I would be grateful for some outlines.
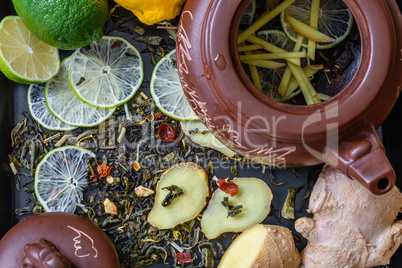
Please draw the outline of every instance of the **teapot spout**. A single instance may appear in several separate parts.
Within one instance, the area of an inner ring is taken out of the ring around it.
[[[370,190],[373,194],[380,195],[386,193],[394,187],[396,180],[396,175],[387,158],[384,151],[380,148],[372,151],[349,166],[347,172],[348,176],[358,181]]]
[[[379,195],[384,194],[389,191],[394,187],[396,180],[396,175],[387,157],[382,143],[373,125],[366,122],[348,131],[338,139],[333,141],[327,145],[323,160],[349,177],[358,181],[367,188],[374,194]]]

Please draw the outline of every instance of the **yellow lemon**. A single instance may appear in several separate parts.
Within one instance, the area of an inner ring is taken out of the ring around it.
[[[135,16],[143,23],[148,25],[152,25],[161,21],[174,19],[180,12],[183,4],[186,0],[146,0],[148,1],[140,0],[115,0],[116,3],[134,13]]]

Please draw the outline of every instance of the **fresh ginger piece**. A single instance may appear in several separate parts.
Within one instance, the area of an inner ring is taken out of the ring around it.
[[[286,64],[273,61],[267,60],[245,60],[241,62],[243,63],[259,67],[270,69],[275,69],[273,70],[279,69],[285,66]]]
[[[185,222],[191,220],[196,217],[206,204],[206,199],[209,195],[208,178],[206,172],[199,166],[190,162],[176,165],[167,170],[161,177],[157,185],[154,205],[148,216],[148,222],[155,227],[159,229],[168,229],[173,228],[177,225]],[[184,193],[176,197],[167,206],[163,206],[169,193],[174,193],[164,187],[171,187],[177,186]]]
[[[299,86],[298,82],[297,81],[294,76],[290,78],[288,84],[287,89],[281,100],[288,98]],[[314,66],[308,65],[303,68],[303,70],[307,77],[311,77],[321,69],[315,68],[310,68]],[[313,97],[317,95],[316,93]],[[317,97],[317,98],[321,99],[318,97]]]
[[[320,0],[312,0],[311,3],[310,23],[310,27],[311,27],[317,30],[318,29],[318,25],[320,9]],[[307,57],[311,59],[311,60],[315,60],[316,41],[309,39],[308,42],[308,50]]]
[[[225,232],[241,232],[254,225],[259,223],[265,219],[269,212],[272,198],[272,192],[265,182],[256,178],[234,178],[233,181],[238,187],[238,193],[232,197],[230,194],[226,193],[219,189],[214,192],[207,208],[204,212],[201,221],[201,226],[202,230],[207,237],[211,239],[215,238]],[[232,217],[228,215],[228,210],[222,203],[227,196],[229,205],[234,207],[238,206],[242,206],[240,213]]]
[[[402,240],[402,221],[395,221],[402,208],[402,195],[396,187],[384,195],[375,195],[370,192],[358,182],[350,179],[338,171],[327,165],[323,169],[311,193],[308,212],[313,213],[315,218],[301,218],[296,221],[295,226],[296,231],[302,234],[308,241],[306,248],[301,253],[303,267],[372,267],[388,264],[391,257],[401,244]]]
[[[282,79],[278,88],[278,92],[284,97],[281,99],[284,99],[291,94],[286,94],[288,89],[289,84],[292,74],[289,66],[287,66],[284,73],[282,77]],[[299,35],[295,45],[293,49],[293,52],[299,52],[301,48],[304,38],[302,35]]]
[[[259,18],[251,25],[244,31],[239,34],[238,39],[238,44],[239,44],[243,43],[246,39],[257,31],[271,20],[277,16],[278,15],[295,1],[296,0],[286,0],[277,6],[272,10],[266,13]]]
[[[288,22],[293,29],[298,33],[309,39],[313,40],[317,42],[333,42],[336,40],[332,38],[319,31],[300,21],[286,14],[285,13],[285,17]]]
[[[237,268],[260,267],[291,268],[298,268],[301,261],[299,252],[295,246],[292,233],[289,229],[281,226],[265,225],[257,224],[244,231],[240,236],[236,238],[227,250],[221,260],[218,267],[223,268]]]
[[[260,78],[257,67],[253,65],[248,64],[248,66],[252,79],[253,83],[256,87],[258,90],[262,91],[262,87]],[[251,55],[253,54],[252,51],[245,51],[245,55]]]
[[[252,35],[247,38],[247,41],[252,42],[250,43],[260,45],[264,48],[263,49],[269,52],[275,53],[278,52],[287,52],[287,51],[280,48],[258,37]],[[291,62],[295,64],[296,65],[300,65],[300,59],[289,58],[288,57],[287,62]]]
[[[264,48],[260,45],[241,45],[243,46],[238,46],[238,52],[245,52],[252,51]]]
[[[278,59],[297,58],[305,58],[306,56],[307,55],[303,52],[278,52],[274,53],[259,54],[245,55],[240,55],[239,57],[241,61],[246,60],[267,60]]]
[[[317,93],[312,97],[314,97],[321,100],[328,100],[332,97],[323,93]]]
[[[181,121],[181,127],[184,133],[194,142],[202,146],[208,147],[219,151],[225,155],[229,157],[233,157],[236,153],[227,147],[219,141],[201,121],[195,120],[193,121]]]
[[[292,73],[300,87],[302,91],[305,100],[307,104],[308,105],[315,104],[315,100],[313,98],[313,94],[314,96],[316,92],[315,92],[314,88],[311,90],[314,90],[314,93],[309,89],[313,87],[312,86],[309,80],[304,79],[305,74],[301,67],[299,66],[294,65],[291,63],[287,64],[290,68]]]

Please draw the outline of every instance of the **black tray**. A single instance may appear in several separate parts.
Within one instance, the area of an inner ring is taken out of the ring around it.
[[[0,152],[0,166],[1,176],[0,199],[0,238],[14,225],[22,219],[14,214],[14,209],[23,207],[27,193],[16,191],[15,187],[16,179],[10,170],[8,156],[12,149],[10,135],[12,128],[23,119],[21,111],[28,111],[26,97],[28,85],[20,85],[12,82],[0,73]],[[280,211],[286,198],[288,187],[296,188],[306,185],[306,180],[316,179],[321,166],[298,168],[297,171],[303,176],[300,178],[290,169],[275,169],[274,173],[278,181],[286,180],[288,183],[282,186],[275,186],[270,183],[268,170],[264,173],[262,166],[244,166],[240,168],[238,176],[253,176],[265,180],[272,190],[274,195],[272,206]],[[399,100],[393,110],[390,116],[379,130],[379,133],[382,137],[389,157],[398,177],[402,177],[402,140],[399,138],[402,132],[402,100]],[[294,220],[287,220],[278,216],[280,213],[273,211],[263,223],[281,225],[290,228],[296,236],[300,237],[300,241],[296,242],[296,246],[301,250],[306,244],[306,240],[301,237],[298,233],[294,231]],[[301,202],[301,197],[305,196],[308,189],[304,188],[296,195],[295,213],[297,218],[305,216],[311,216],[306,211],[308,204],[308,199]],[[0,19],[8,15],[16,14],[10,0],[0,2]],[[149,54],[142,54],[145,67],[145,81],[150,81],[153,66],[151,66]],[[389,267],[401,267],[402,261],[402,249],[400,248],[395,254],[392,259]],[[126,36],[120,32],[114,31],[109,35],[121,35],[134,43],[136,47],[140,50],[144,48],[145,44],[133,42],[132,36]],[[218,169],[214,171],[218,177],[233,177],[228,170]],[[136,21],[135,18],[124,25],[133,26]],[[145,85],[140,90],[149,95],[149,91]],[[402,189],[402,180],[398,180],[396,185]],[[151,33],[157,31],[152,27],[148,29]],[[155,264],[153,267],[164,266],[161,264]]]

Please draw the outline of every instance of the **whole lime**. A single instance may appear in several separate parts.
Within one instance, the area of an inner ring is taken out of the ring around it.
[[[107,0],[37,0],[33,1],[21,0],[12,0],[16,11],[24,23],[32,33],[44,42],[61,49],[68,50],[73,50],[84,46],[94,41],[101,39],[103,32],[103,27],[107,19],[109,11]]]

